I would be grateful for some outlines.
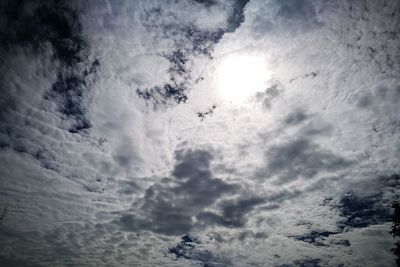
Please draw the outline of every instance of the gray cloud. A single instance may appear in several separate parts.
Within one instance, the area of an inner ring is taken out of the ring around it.
[[[297,236],[293,237],[294,239],[312,244],[316,246],[325,246],[324,242],[325,238],[330,236],[331,235],[337,234],[337,232],[324,231],[320,231],[312,230],[311,232],[300,236]],[[344,242],[340,242],[337,244],[342,245],[348,246],[350,245],[348,241],[342,241]]]
[[[191,150],[185,151],[179,150],[176,154],[177,163],[172,173],[177,179],[170,179],[166,178],[162,183],[158,183],[147,189],[140,208],[145,212],[144,219],[135,215],[126,215],[122,216],[119,222],[125,229],[133,231],[147,230],[168,235],[181,235],[189,232],[195,224],[192,218],[198,216],[201,211],[214,203],[225,194],[234,192],[239,186],[227,183],[220,179],[213,177],[210,167],[210,164],[213,157],[211,153],[205,150]]]
[[[231,228],[244,228],[248,220],[248,214],[256,210],[265,211],[275,210],[280,208],[280,204],[288,200],[292,199],[301,195],[301,192],[296,190],[292,191],[282,190],[281,191],[264,196],[257,196],[245,197],[241,196],[237,198],[222,201],[218,206],[220,213],[210,212],[203,212],[198,216],[206,224],[214,224]]]
[[[280,178],[276,182],[281,184],[292,181],[299,178],[304,178],[309,179],[314,177],[321,173],[334,172],[341,170],[350,166],[351,162],[328,151],[315,144],[310,140],[303,138],[284,144],[270,147],[266,154],[268,160],[267,165],[268,172],[265,174],[273,176],[276,175]]]
[[[354,191],[350,191],[341,196],[338,202],[333,204],[338,210],[342,218],[338,223],[338,227],[343,230],[355,228],[364,228],[376,224],[382,224],[386,222],[390,222],[392,220],[391,207],[393,201],[397,198],[398,190],[400,183],[400,177],[398,174],[377,177],[374,181],[369,181],[368,187],[372,186],[375,190],[371,191],[363,190],[361,186],[354,185]]]
[[[294,260],[292,264],[285,264],[277,266],[278,267],[290,267],[294,266],[309,267],[319,267],[324,265],[321,265],[323,261],[321,260],[323,259],[301,259],[299,260]]]
[[[282,23],[287,23],[294,24],[290,26],[292,26],[296,23],[302,22],[304,23],[317,24],[318,22],[316,19],[316,13],[315,8],[310,1],[302,1],[286,0],[284,1],[273,1],[273,5],[277,5],[277,9],[276,16],[282,18]]]
[[[296,125],[301,123],[308,119],[310,116],[310,115],[306,113],[302,110],[296,110],[288,115],[285,121],[285,124],[290,125]]]
[[[279,82],[268,87],[264,92],[260,92],[256,94],[257,99],[259,99],[263,104],[265,108],[270,109],[272,105],[272,101],[282,93],[283,89],[282,83],[281,85]]]
[[[176,260],[183,259],[189,260],[192,263],[198,263],[204,266],[227,266],[232,264],[229,258],[221,258],[220,256],[213,254],[213,252],[208,250],[201,247],[201,243],[198,239],[188,235],[186,235],[181,238],[181,242],[175,246],[168,249],[168,252],[176,256]]]
[[[264,198],[254,197],[249,198],[237,199],[233,201],[224,201],[220,206],[221,210],[221,214],[210,212],[203,212],[198,216],[204,223],[209,224],[214,224],[221,225],[227,227],[243,227],[246,221],[246,215],[253,210],[256,206],[261,204],[265,202]]]
[[[284,34],[288,33],[296,34],[306,32],[311,29],[323,26],[323,22],[319,20],[316,7],[311,1],[284,0],[284,1],[273,0],[268,2],[263,8],[265,8],[264,16],[257,16],[252,22],[252,29],[257,37],[266,34]]]

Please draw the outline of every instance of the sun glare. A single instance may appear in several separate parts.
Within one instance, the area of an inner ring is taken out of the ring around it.
[[[268,73],[265,64],[262,59],[254,56],[246,55],[230,55],[222,59],[217,69],[216,78],[217,80],[218,92],[223,100],[237,104],[242,103],[255,93],[264,90],[268,77]]]

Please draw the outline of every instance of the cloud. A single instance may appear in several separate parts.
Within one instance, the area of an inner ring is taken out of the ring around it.
[[[324,246],[324,238],[328,237],[331,235],[337,234],[336,232],[322,231],[316,231],[314,230],[309,233],[299,236],[295,236],[294,239],[297,240],[305,242],[318,246]],[[337,244],[348,246],[350,245],[348,241],[346,240]]]
[[[88,98],[90,86],[95,81],[95,74],[100,64],[98,60],[90,58],[89,45],[83,35],[78,12],[73,4],[64,4],[54,1],[32,4],[23,1],[18,4],[8,2],[4,4],[6,9],[2,35],[5,40],[2,53],[15,53],[16,47],[29,48],[39,55],[46,56],[46,49],[52,52],[51,59],[56,67],[57,78],[44,94],[44,99],[55,103],[57,110],[57,115],[63,120],[60,126],[65,127],[72,132],[76,132],[90,128],[90,122],[87,117],[88,103],[84,98]],[[18,18],[12,15],[18,13]]]
[[[327,151],[314,144],[310,140],[304,139],[300,139],[287,144],[273,147],[270,148],[267,153],[268,163],[268,169],[272,175],[278,175],[279,178],[278,183],[286,183],[301,177],[308,179],[312,178],[323,172],[334,172],[350,166],[350,162]]]
[[[246,215],[252,211],[256,206],[261,204],[265,202],[264,198],[252,197],[251,198],[237,199],[233,201],[227,201],[223,202],[220,206],[221,210],[221,214],[218,214],[210,212],[204,212],[199,215],[200,220],[207,224],[214,224],[221,225],[227,227],[243,227],[245,223],[246,219]]]
[[[344,221],[339,223],[340,227],[344,228],[347,227],[356,228],[361,227],[365,227],[371,224],[380,224],[384,222],[391,221],[391,215],[389,209],[382,207],[380,201],[374,196],[370,196],[363,198],[358,197],[353,195],[351,193],[347,194],[341,199],[339,208],[343,217],[345,217]]]
[[[186,235],[181,238],[181,242],[175,246],[168,249],[168,252],[175,255],[177,260],[182,258],[188,260],[191,264],[195,263],[199,263],[205,266],[226,266],[233,263],[229,259],[225,258],[221,258],[213,254],[212,251],[207,250],[201,247],[201,242],[197,239],[187,235]]]
[[[293,264],[288,264],[290,265],[285,264],[283,265],[279,265],[279,267],[284,267],[297,266],[306,267],[304,266],[311,267],[317,267],[322,266],[321,263],[321,259],[303,259],[301,260],[297,260],[293,261]]]
[[[265,108],[270,109],[272,104],[273,99],[277,97],[281,94],[283,90],[283,87],[279,82],[268,87],[264,92],[260,92],[256,94],[256,98],[262,101],[262,102],[265,107]]]
[[[295,34],[306,32],[315,28],[322,27],[324,23],[319,20],[319,11],[315,3],[308,1],[298,1],[290,0],[278,1],[272,0],[263,5],[257,5],[255,0],[253,5],[257,6],[256,13],[257,15],[250,19],[251,27],[253,33],[256,37],[259,36],[273,34],[277,35],[290,33]],[[325,4],[329,7],[329,2]],[[249,8],[251,9],[251,4]]]
[[[393,1],[256,1],[104,1],[66,2],[1,1],[0,6],[0,72],[0,207],[8,206],[7,215],[1,220],[0,235],[4,249],[0,253],[0,265],[52,266],[56,265],[159,266],[184,265],[233,266],[339,266],[369,265],[392,266],[394,262],[390,249],[394,241],[389,233],[390,205],[398,194],[399,125],[399,66],[398,55],[399,1]],[[215,75],[222,58],[239,54],[258,57],[270,74],[263,90],[237,106],[220,96]]]
[[[272,5],[276,5],[276,16],[282,19],[282,23],[297,23],[301,22],[306,23],[317,23],[316,18],[316,14],[315,7],[308,1],[299,1],[288,0],[284,1],[272,1]],[[293,24],[289,26],[294,26]]]
[[[285,121],[286,124],[289,125],[296,125],[303,122],[304,121],[308,119],[310,115],[306,113],[302,110],[297,110],[288,115]]]
[[[167,235],[182,235],[190,232],[196,223],[193,218],[198,216],[204,209],[211,206],[225,194],[232,193],[239,187],[237,185],[227,183],[220,179],[214,178],[210,169],[210,164],[213,157],[211,153],[205,150],[193,150],[183,151],[179,150],[176,154],[177,163],[172,172],[173,178],[166,178],[160,183],[155,184],[146,190],[145,195],[141,201],[141,205],[140,210],[146,213],[140,216],[132,215],[126,215],[122,216],[119,222],[121,226],[128,230],[135,231],[147,230]]]
[[[363,228],[372,225],[383,224],[392,220],[391,206],[396,194],[395,192],[400,180],[398,174],[378,177],[373,181],[369,181],[363,186],[359,186],[355,185],[354,190],[346,193],[342,196],[340,198],[339,202],[334,205],[339,210],[342,220],[338,221],[338,227],[343,230],[357,228]],[[374,187],[374,190],[370,191],[361,189],[365,186]]]
[[[89,11],[94,10],[99,13],[101,19],[87,21],[94,30],[107,31],[122,30],[122,35],[119,41],[126,38],[125,33],[129,34],[126,23],[135,23],[139,25],[132,31],[152,43],[157,43],[156,54],[167,59],[171,65],[168,70],[168,78],[163,80],[160,84],[151,87],[141,86],[135,89],[138,96],[156,106],[167,106],[186,102],[191,84],[191,65],[189,59],[194,56],[208,55],[210,57],[213,47],[222,37],[226,33],[233,32],[244,20],[244,9],[248,1],[234,1],[227,3],[220,2],[212,3],[194,3],[184,4],[179,1],[166,6],[156,1],[148,4],[142,3],[130,4],[126,3],[111,3],[107,11],[102,10],[102,6],[98,7],[95,2],[89,3]],[[108,21],[110,11],[125,17],[126,21],[122,20],[110,25],[104,25],[104,20]],[[132,9],[132,14],[125,14],[128,9]],[[111,36],[115,37],[115,32],[108,32]],[[152,34],[144,36],[145,31]],[[191,16],[197,12],[197,16]]]

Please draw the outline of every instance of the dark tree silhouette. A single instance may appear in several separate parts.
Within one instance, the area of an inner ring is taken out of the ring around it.
[[[394,209],[394,213],[392,227],[390,233],[393,237],[394,238],[399,238],[400,236],[400,206],[399,202],[395,201],[392,206]],[[396,263],[398,267],[400,267],[400,241],[398,240],[395,244],[395,248],[392,249],[392,252],[397,256]]]

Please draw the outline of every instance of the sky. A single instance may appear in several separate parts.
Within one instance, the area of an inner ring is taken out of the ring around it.
[[[0,266],[286,266],[395,266],[395,258],[391,251],[395,241],[390,234],[393,202],[399,198],[400,180],[400,2],[396,0],[166,0],[130,1],[126,0],[48,1],[6,0],[0,2],[0,245]]]

